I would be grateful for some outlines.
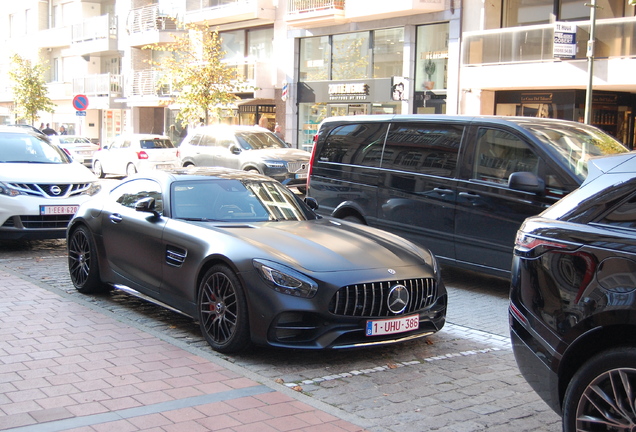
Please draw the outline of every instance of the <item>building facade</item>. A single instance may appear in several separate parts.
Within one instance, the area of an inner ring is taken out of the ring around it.
[[[586,45],[590,29],[590,8],[577,0],[397,0],[389,3],[363,0],[24,0],[7,5],[0,14],[3,44],[0,50],[0,123],[15,123],[10,82],[6,78],[12,53],[47,64],[48,94],[57,106],[55,113],[42,113],[39,121],[105,142],[124,132],[165,133],[178,142],[185,128],[176,119],[179,110],[170,87],[159,83],[160,74],[149,63],[157,53],[142,47],[154,43],[166,43],[182,31],[181,23],[205,24],[221,34],[226,63],[249,83],[235,104],[224,108],[220,123],[281,125],[286,139],[294,147],[310,149],[318,124],[327,116],[384,113],[442,113],[546,116],[583,121],[589,73]],[[597,42],[595,46],[592,121],[631,146],[634,141],[634,100],[636,81],[631,74],[636,56],[634,7],[625,0],[597,0]],[[86,110],[78,110],[73,100],[83,94],[90,101]]]

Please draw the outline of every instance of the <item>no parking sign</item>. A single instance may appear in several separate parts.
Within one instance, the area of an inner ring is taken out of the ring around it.
[[[87,109],[88,105],[88,97],[85,95],[81,94],[74,96],[72,103],[74,108],[78,111],[83,111]]]

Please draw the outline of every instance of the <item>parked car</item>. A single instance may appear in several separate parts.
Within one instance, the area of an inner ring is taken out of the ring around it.
[[[99,190],[96,177],[86,167],[73,162],[66,153],[41,134],[23,128],[7,127],[0,127],[0,239],[25,239],[64,238],[69,221],[80,205]]]
[[[91,168],[94,153],[99,149],[99,145],[92,142],[89,138],[76,135],[53,135],[48,138],[55,144],[59,146],[71,156],[75,160],[83,164],[89,168]]]
[[[106,175],[129,175],[139,172],[146,172],[157,169],[171,169],[179,166],[179,159],[176,148],[168,136],[151,134],[131,134],[118,136],[110,143],[94,153],[92,164],[94,173],[102,179]]]
[[[273,178],[288,186],[305,186],[310,153],[303,150],[289,148],[286,143],[268,129],[255,126],[236,126],[219,125],[200,127],[190,131],[179,147],[181,162],[184,167],[193,166],[216,166],[257,172]]]
[[[327,118],[320,126],[312,156],[307,194],[318,201],[320,214],[356,221],[389,231],[429,247],[442,263],[509,278],[515,234],[525,218],[536,215],[579,186],[587,174],[588,157],[628,151],[623,145],[598,129],[578,123],[552,119],[524,117],[477,117],[434,115],[374,115]]]
[[[385,344],[427,336],[441,329],[445,321],[447,294],[434,256],[426,249],[389,233],[359,225],[317,216],[299,197],[277,181],[259,174],[221,168],[182,168],[129,177],[111,191],[82,206],[70,224],[67,237],[70,275],[74,285],[82,293],[100,292],[115,286],[154,299],[198,320],[203,334],[213,349],[222,352],[240,351],[251,343],[292,348],[341,348]]]
[[[4,126],[15,127],[17,127],[29,130],[36,133],[43,134],[43,132],[39,129],[31,125],[25,124],[9,124]]]
[[[634,407],[636,380],[636,153],[590,160],[588,178],[581,187],[540,215],[527,219],[518,231],[512,269],[510,304],[511,339],[516,360],[524,377],[544,400],[558,413],[563,415],[564,432],[585,431],[629,431],[636,423],[636,411]]]

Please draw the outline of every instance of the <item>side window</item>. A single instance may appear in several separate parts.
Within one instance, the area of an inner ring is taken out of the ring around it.
[[[599,223],[612,226],[632,229],[636,229],[636,195],[632,195],[632,197],[615,208],[601,219]]]
[[[384,139],[386,134],[387,124],[382,122],[376,123],[364,123],[348,124],[335,127],[326,138],[321,151],[317,158],[317,162],[327,162],[360,165],[374,167],[379,167]]]
[[[453,177],[455,174],[459,149],[464,130],[464,126],[420,123],[408,123],[404,124],[392,124],[388,134],[381,167],[395,170],[449,177]]]
[[[131,141],[130,140],[126,140],[122,142],[121,148],[130,148],[131,144]]]
[[[215,145],[216,143],[216,139],[213,137],[209,135],[203,135],[198,145],[203,146],[211,147]]]
[[[190,141],[190,145],[196,146],[200,144],[200,142],[202,135],[200,134],[196,134],[198,135],[193,136],[191,140]]]
[[[122,184],[111,192],[111,196],[115,201],[123,206],[135,209],[135,204],[141,199],[148,197],[151,197],[155,199],[155,210],[161,214],[163,211],[163,200],[160,185],[154,181],[143,179],[133,180]]]
[[[507,185],[510,174],[517,172],[531,172],[538,175],[539,159],[524,141],[512,134],[501,130],[489,128],[480,128],[478,133],[475,162],[473,173],[473,179]]]

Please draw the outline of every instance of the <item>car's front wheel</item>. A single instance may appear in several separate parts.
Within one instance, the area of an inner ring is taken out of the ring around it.
[[[102,282],[99,274],[98,259],[95,244],[87,227],[83,226],[78,226],[70,235],[68,241],[68,259],[69,273],[73,284],[78,291],[85,294],[94,293],[102,293],[108,291],[110,287]]]
[[[96,176],[100,178],[104,178],[105,176],[105,174],[101,163],[99,160],[95,160],[93,164],[93,171]]]
[[[223,265],[215,265],[207,271],[199,287],[198,302],[198,309],[200,328],[207,341],[214,350],[224,353],[240,352],[250,345],[250,338],[246,298],[240,282],[232,270]]]
[[[576,372],[567,388],[563,405],[563,432],[604,431],[621,431],[630,432],[636,430],[636,348],[630,347],[620,347],[600,353],[589,360]]]

